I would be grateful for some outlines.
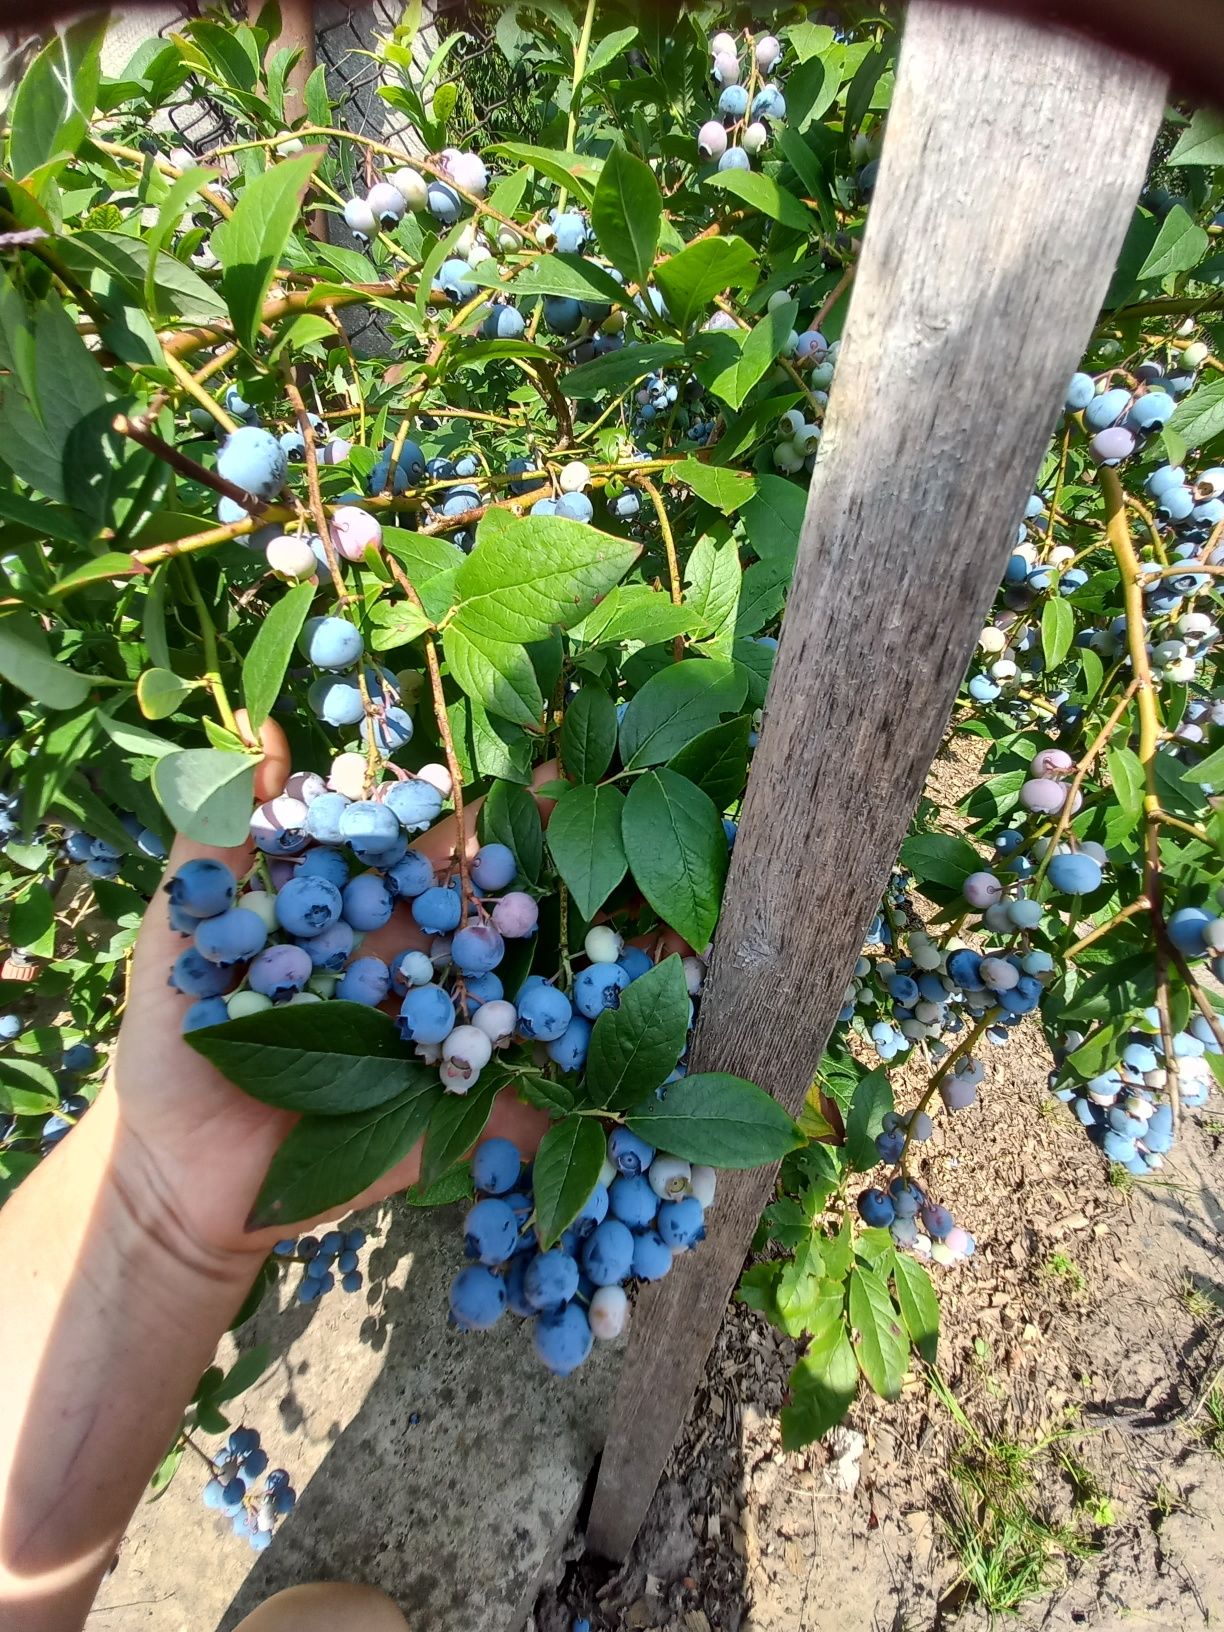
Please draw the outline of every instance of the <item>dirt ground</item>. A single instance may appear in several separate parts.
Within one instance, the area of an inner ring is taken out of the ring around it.
[[[798,1348],[741,1305],[729,1310],[686,1427],[629,1561],[615,1572],[579,1557],[579,1538],[536,1607],[537,1632],[570,1632],[577,1617],[599,1632],[926,1632],[953,1624],[975,1632],[992,1622],[966,1580],[967,1536],[1000,1538],[999,1514],[1025,1514],[998,1574],[1008,1580],[1023,1574],[1022,1543],[1043,1532],[1030,1594],[1011,1623],[1024,1628],[1195,1629],[1224,1619],[1224,1456],[1211,1448],[1211,1390],[1224,1368],[1224,1122],[1218,1100],[1191,1114],[1159,1178],[1111,1186],[1105,1161],[1047,1087],[1050,1056],[1036,1024],[982,1055],[988,1074],[975,1106],[938,1125],[925,1153],[927,1176],[979,1243],[974,1259],[937,1275],[942,1327],[936,1368],[962,1418],[916,1370],[895,1405],[862,1396],[844,1426],[802,1454],[783,1453],[777,1419]],[[963,743],[936,763],[929,792],[949,806],[973,776]]]

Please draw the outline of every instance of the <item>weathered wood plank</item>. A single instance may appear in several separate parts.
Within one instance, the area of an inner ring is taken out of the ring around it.
[[[1053,423],[1107,288],[1163,107],[1162,76],[1077,38],[935,0],[911,4],[879,175],[818,464],[813,477],[800,552],[694,1046],[694,1068],[734,1071],[759,1081],[793,1112],[801,1107],[1007,557]],[[706,1243],[640,1296],[588,1527],[590,1549],[623,1557],[635,1537],[690,1401],[774,1178],[774,1169],[723,1176]]]

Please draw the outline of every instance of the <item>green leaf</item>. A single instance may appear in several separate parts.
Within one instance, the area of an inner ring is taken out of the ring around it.
[[[900,864],[912,871],[918,884],[933,883],[955,890],[960,890],[966,878],[974,872],[983,870],[983,863],[971,844],[965,838],[941,833],[910,835],[902,844],[899,856]]]
[[[544,704],[530,659],[520,643],[492,638],[470,630],[457,619],[443,631],[443,650],[452,676],[462,689],[491,713],[521,725],[538,727]]]
[[[380,600],[370,611],[371,634],[370,646],[379,651],[394,649],[410,643],[432,625],[428,615],[411,602],[399,599],[394,601]]]
[[[583,686],[566,708],[559,738],[561,759],[567,774],[580,783],[597,783],[608,769],[616,745],[617,722],[615,705],[607,694],[595,685]]]
[[[508,1078],[504,1071],[492,1072],[487,1067],[478,1084],[465,1096],[443,1093],[435,1103],[426,1132],[419,1185],[427,1190],[477,1143],[488,1122],[497,1096]]]
[[[185,1040],[242,1091],[263,1103],[317,1117],[339,1117],[381,1106],[424,1081],[435,1084],[434,1073],[421,1066],[389,1017],[377,1009],[335,999],[325,1004],[280,1007],[188,1033]]]
[[[212,235],[212,246],[222,265],[221,290],[240,342],[253,349],[260,324],[263,301],[293,230],[300,220],[303,199],[323,153],[309,152],[279,161],[246,183],[239,196],[232,217],[219,225]]]
[[[704,185],[730,193],[757,211],[786,226],[808,235],[817,228],[817,219],[805,205],[761,172],[729,170],[713,174],[705,178]]]
[[[894,1109],[891,1084],[886,1070],[878,1068],[865,1075],[857,1084],[846,1119],[846,1151],[854,1170],[866,1172],[877,1166],[880,1159],[874,1143],[876,1137],[882,1130],[883,1116]]]
[[[735,639],[742,574],[736,542],[729,532],[722,530],[704,533],[698,540],[685,567],[685,603],[693,608],[709,632],[702,640],[701,651],[723,661],[730,660]]]
[[[655,269],[655,282],[663,294],[671,321],[684,330],[703,313],[715,296],[728,289],[749,289],[755,284],[757,276],[754,248],[739,237],[720,237],[697,240]]]
[[[11,941],[16,948],[43,957],[53,956],[55,947],[54,936],[55,917],[53,900],[48,889],[40,883],[32,883],[23,894],[14,901],[10,910],[8,930]]]
[[[728,420],[723,435],[713,447],[711,461],[718,465],[729,465],[738,459],[764,435],[773,433],[782,413],[804,399],[798,391],[791,391],[754,402]]]
[[[645,285],[649,277],[657,247],[662,216],[662,199],[657,182],[650,168],[620,145],[615,145],[606,159],[591,201],[591,221],[602,251],[630,282]]]
[[[620,724],[620,753],[626,770],[665,762],[698,733],[717,723],[721,715],[733,712],[742,704],[746,685],[729,662],[696,658],[671,665],[650,678],[632,700]]]
[[[304,1220],[333,1211],[352,1200],[403,1158],[422,1135],[442,1091],[429,1072],[419,1071],[418,1078],[394,1098],[364,1110],[332,1116],[304,1115],[291,1131],[273,1159],[248,1223],[253,1227]]]
[[[903,1252],[895,1254],[893,1270],[897,1299],[911,1343],[928,1362],[933,1364],[936,1358],[939,1326],[939,1304],[927,1271],[915,1258]]]
[[[466,633],[503,642],[531,642],[544,639],[556,628],[567,628],[588,614],[604,594],[616,584],[641,553],[641,545],[572,520],[547,517],[515,518],[503,510],[486,512],[477,526],[477,546],[460,568],[454,581],[460,600],[458,619]]]
[[[532,883],[537,883],[543,858],[543,832],[539,809],[534,798],[526,788],[508,781],[500,780],[494,782],[481,808],[479,817],[482,842],[498,842],[507,846],[513,854],[521,874]]]
[[[1046,668],[1055,668],[1064,661],[1073,644],[1075,632],[1075,620],[1074,613],[1068,601],[1057,593],[1046,600],[1041,617],[1041,639]]]
[[[677,635],[695,631],[700,627],[691,609],[673,605],[667,593],[639,583],[616,586],[580,624],[572,626],[568,633],[571,641],[591,646],[619,644],[632,641],[647,646],[654,646]]]
[[[1187,128],[1183,131],[1166,162],[1170,165],[1201,166],[1213,166],[1224,165],[1224,114],[1214,108],[1202,107],[1194,112]]]
[[[624,851],[635,880],[653,909],[697,951],[708,944],[718,917],[728,862],[726,840],[720,816],[708,796],[682,775],[668,769],[647,772],[635,781],[625,802],[622,823]]]
[[[530,784],[531,777],[532,738],[521,728],[495,716],[490,716],[479,703],[469,699],[467,705],[470,717],[472,746],[475,757],[475,771],[478,776],[496,778],[522,785]]]
[[[60,1093],[53,1075],[47,1068],[36,1062],[0,1056],[0,1105],[6,1112],[22,1115],[44,1114],[55,1109],[60,1097]]]
[[[241,844],[248,838],[257,756],[216,749],[192,749],[174,752],[159,759],[152,772],[153,787],[173,827],[190,840],[224,847]]]
[[[668,1087],[666,1099],[648,1098],[625,1116],[626,1125],[655,1148],[696,1163],[727,1169],[743,1169],[774,1162],[804,1142],[799,1130],[781,1106],[754,1083],[723,1073],[702,1073],[684,1077]]]
[[[1110,747],[1107,754],[1108,769],[1116,800],[1130,823],[1136,822],[1142,810],[1145,787],[1143,766],[1135,752],[1124,746]]]
[[[55,709],[74,709],[79,707],[89,695],[91,681],[54,657],[42,628],[31,615],[20,611],[0,619],[0,677],[45,707]]]
[[[742,792],[747,780],[749,741],[752,725],[751,715],[743,714],[698,734],[668,761],[668,768],[686,778],[706,794],[719,812],[725,811]]]
[[[267,1370],[270,1359],[270,1352],[267,1345],[258,1345],[240,1355],[228,1372],[214,1385],[209,1394],[210,1402],[215,1405],[233,1400],[253,1386]]]
[[[195,682],[186,680],[169,670],[153,667],[142,672],[138,678],[136,688],[137,701],[143,716],[151,721],[171,717],[195,688]]]
[[[858,1336],[855,1352],[861,1370],[874,1391],[886,1400],[894,1400],[899,1396],[907,1359],[907,1346],[901,1321],[884,1280],[873,1270],[856,1265],[851,1269],[849,1281],[849,1311],[851,1324]]]
[[[560,383],[565,396],[577,400],[592,399],[606,392],[622,393],[647,375],[676,362],[686,353],[683,343],[675,340],[659,340],[643,344],[630,344],[617,351],[568,370]]]
[[[690,457],[672,468],[670,477],[687,485],[702,499],[725,514],[730,514],[750,500],[756,490],[756,478],[753,473],[709,465]]]
[[[176,751],[174,745],[148,732],[142,727],[115,718],[106,709],[98,710],[97,718],[98,722],[113,742],[127,753],[143,758],[159,758]]]
[[[738,411],[752,389],[772,366],[785,347],[793,328],[798,309],[797,301],[786,301],[767,312],[743,339],[737,358],[719,370],[710,366],[700,371],[708,390]],[[802,519],[802,503],[806,496],[791,483],[782,483],[779,477],[766,477],[768,481],[779,483],[792,492],[800,491],[800,519]]]
[[[636,25],[612,31],[594,45],[588,58],[582,79],[575,84],[582,83],[613,63],[637,37],[639,32]]]
[[[759,477],[756,492],[741,514],[746,539],[753,552],[764,561],[775,563],[789,575],[795,561],[807,503],[807,491],[795,483],[768,473]]]
[[[1218,788],[1224,780],[1224,745],[1195,764],[1184,769],[1182,775],[1183,781],[1194,785]]]
[[[570,1116],[551,1127],[541,1140],[532,1170],[532,1184],[541,1249],[547,1250],[556,1243],[590,1198],[597,1184],[606,1152],[606,1138],[598,1122],[590,1117]]]
[[[817,1342],[813,1342],[790,1376],[791,1403],[783,1407],[780,1416],[783,1446],[786,1451],[796,1451],[821,1438],[844,1419],[858,1392],[858,1375],[854,1353],[844,1323],[838,1323]]]
[[[20,181],[54,157],[75,154],[87,131],[99,88],[101,48],[108,24],[106,13],[95,13],[56,31],[47,45],[19,75],[9,111],[9,170]]]
[[[605,269],[579,255],[555,253],[539,256],[514,278],[510,291],[517,299],[537,295],[552,295],[619,306],[625,305],[627,298],[624,286],[616,281]],[[495,287],[504,287],[499,277]]]
[[[581,917],[589,922],[623,878],[628,865],[622,839],[623,814],[626,801],[620,790],[610,785],[581,784],[570,789],[557,801],[547,828],[547,843],[553,862],[570,891]]]
[[[1156,239],[1137,275],[1138,281],[1156,281],[1166,276],[1189,270],[1198,264],[1205,255],[1209,246],[1208,235],[1181,205],[1175,204],[1163,221]]]
[[[680,957],[674,953],[632,983],[621,992],[619,1007],[599,1014],[591,1034],[584,1086],[588,1103],[601,1109],[618,1110],[640,1101],[646,1093],[662,1084],[674,1069],[686,1046],[690,1001]]]
[[[1224,374],[1207,383],[1199,385],[1179,403],[1167,427],[1177,434],[1188,449],[1201,448],[1213,442],[1224,430]]]
[[[599,172],[599,161],[577,153],[557,151],[521,143],[501,143],[489,149],[492,153],[528,167],[574,193],[586,204],[590,203],[593,183]]]

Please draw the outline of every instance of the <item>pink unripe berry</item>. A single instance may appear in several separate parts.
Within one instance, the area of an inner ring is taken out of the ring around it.
[[[965,880],[963,886],[963,894],[969,905],[975,908],[983,909],[999,901],[1003,894],[1003,886],[997,878],[989,872],[981,871],[969,875]]]
[[[1108,466],[1116,465],[1133,453],[1137,445],[1137,440],[1133,432],[1123,426],[1112,426],[1100,431],[1093,436],[1089,444],[1089,452],[1095,463]]]
[[[382,529],[377,517],[356,506],[340,506],[333,514],[331,521],[332,537],[338,551],[346,560],[357,562],[363,559],[367,548],[381,549]]]
[[[714,57],[712,68],[713,74],[718,84],[725,87],[737,83],[739,78],[739,66],[738,59],[734,52],[723,51]]]
[[[472,1025],[461,1025],[452,1030],[442,1044],[442,1062],[464,1076],[465,1080],[473,1081],[491,1057],[493,1042],[484,1030]]]
[[[946,1109],[950,1112],[960,1111],[972,1105],[977,1097],[975,1082],[971,1076],[959,1077],[953,1075],[941,1082],[939,1090],[941,1099]]]
[[[517,1022],[517,1013],[513,1004],[503,999],[485,1001],[476,1010],[472,1019],[472,1025],[487,1036],[494,1047],[504,1047],[511,1041]]]
[[[451,774],[445,765],[431,762],[421,767],[416,773],[418,778],[427,782],[439,791],[444,800],[450,798],[453,788],[453,784]]]
[[[339,437],[330,438],[318,451],[318,462],[325,466],[335,466],[345,461],[351,451],[352,444],[343,438]]]
[[[1020,803],[1030,812],[1044,814],[1055,814],[1061,810],[1066,798],[1065,790],[1059,783],[1047,777],[1036,777],[1025,782],[1021,787],[1019,793]]]
[[[303,581],[315,575],[318,564],[308,541],[303,536],[278,535],[268,542],[265,552],[266,561],[270,570],[279,576],[294,581]]]
[[[364,755],[356,753],[342,753],[333,760],[329,776],[329,785],[333,790],[341,793],[350,799],[362,799],[367,769]]]
[[[707,121],[699,130],[697,139],[699,155],[703,158],[710,159],[720,158],[727,148],[727,134],[723,125],[717,121]]]
[[[956,1225],[947,1235],[943,1244],[947,1250],[957,1259],[967,1258],[972,1250],[972,1241],[967,1231]]]
[[[397,188],[389,182],[379,182],[370,188],[365,201],[370,210],[384,223],[393,224],[401,219],[405,210],[405,200]]]
[[[759,70],[766,75],[770,74],[781,60],[782,48],[777,38],[771,35],[764,35],[755,45],[755,59]]]
[[[992,989],[999,992],[1009,990],[1017,985],[1020,977],[1017,969],[1004,958],[984,958],[980,967],[980,975],[983,982]]]
[[[1034,755],[1030,765],[1031,776],[1040,779],[1054,779],[1074,772],[1075,762],[1070,754],[1059,748],[1042,749]]]
[[[497,901],[492,910],[492,922],[503,937],[516,939],[531,935],[535,930],[538,922],[539,910],[537,903],[530,895],[520,891],[511,891]]]
[[[488,183],[488,171],[478,154],[448,148],[442,156],[444,165],[454,186],[481,199],[486,195]]]
[[[726,53],[734,54],[737,49],[736,39],[725,30],[714,35],[709,42],[709,49],[713,57]]]

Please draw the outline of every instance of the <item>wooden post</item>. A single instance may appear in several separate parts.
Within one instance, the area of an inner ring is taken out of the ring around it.
[[[934,0],[910,4],[880,169],[785,618],[694,1047],[694,1069],[732,1071],[757,1080],[794,1114],[802,1105],[1002,571],[1043,451],[1105,295],[1163,109],[1163,77],[1080,38]],[[685,1416],[777,1169],[722,1175],[706,1242],[639,1297],[586,1535],[590,1550],[618,1559],[629,1551]]]

